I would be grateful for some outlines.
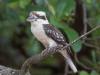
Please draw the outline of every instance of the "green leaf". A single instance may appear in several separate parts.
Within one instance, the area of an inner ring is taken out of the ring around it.
[[[75,6],[75,1],[73,0],[58,0],[57,6],[56,7],[56,11],[57,17],[61,18],[66,14],[70,14],[71,10],[72,11]]]
[[[32,0],[26,0],[22,1],[24,0],[19,0],[19,5],[21,8],[25,8],[30,2]]]
[[[56,5],[58,0],[48,0],[48,2],[54,6]]]
[[[68,2],[64,11],[67,15],[68,14],[75,8],[75,1],[73,0],[68,0]]]
[[[57,17],[61,18],[62,17],[64,12],[63,12],[66,6],[66,3],[68,3],[63,1],[65,0],[60,1],[62,0],[60,0],[58,4],[57,5],[56,11]]]
[[[100,75],[96,70],[92,70],[90,74],[91,75]]]
[[[96,63],[96,55],[94,50],[91,51],[92,58],[94,63]]]
[[[23,47],[26,51],[27,54],[32,55],[39,53],[41,49],[40,42],[33,36],[31,36],[31,37],[28,41]]]
[[[30,11],[29,12],[33,10],[36,11],[47,11],[47,9],[43,7],[38,6],[31,4],[27,5],[27,7],[25,9],[26,12]]]
[[[80,70],[79,75],[88,75],[90,74],[86,71],[81,71]]]
[[[70,42],[74,41],[75,39],[79,37],[78,33],[73,29],[67,26],[63,28],[65,29],[64,30],[66,34],[67,35]],[[75,52],[79,52],[81,49],[82,48],[82,44],[81,40],[80,40],[76,42],[71,46],[74,51]]]
[[[19,1],[13,1],[15,2],[12,2],[8,5],[12,8],[17,8],[19,5]]]
[[[53,15],[55,15],[55,11],[53,6],[49,4],[49,6],[48,4],[49,9]]]
[[[36,0],[34,1],[38,4],[36,5],[43,5],[44,4],[44,0]]]
[[[51,16],[50,19],[50,24],[51,24],[58,28],[63,28],[62,24],[59,23],[55,20],[53,16]]]
[[[91,60],[86,57],[83,57],[83,62],[87,64],[89,66],[93,66],[94,64]]]
[[[100,14],[98,15],[97,16],[94,22],[93,21],[93,26],[94,28],[98,26],[99,24],[100,26]],[[96,37],[100,36],[100,29],[95,30],[97,31],[92,32],[92,36],[95,37]]]
[[[92,1],[90,0],[86,0],[86,1],[89,5]]]
[[[14,2],[18,0],[7,0],[4,2],[9,3]],[[1,0],[1,2],[2,2],[2,1]]]
[[[25,23],[26,19],[27,18],[23,15],[20,15],[19,18],[21,22]]]

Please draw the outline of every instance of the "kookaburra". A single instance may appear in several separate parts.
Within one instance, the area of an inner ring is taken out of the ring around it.
[[[31,31],[36,38],[47,48],[51,48],[57,46],[59,44],[65,46],[67,45],[67,43],[64,37],[60,31],[49,23],[49,21],[47,20],[45,12],[39,11],[31,11],[29,16],[26,20],[31,23]],[[70,52],[70,48],[66,48],[68,49],[58,51],[65,57],[65,58],[67,62],[71,68],[76,74],[77,70],[69,55],[67,51],[69,50]]]

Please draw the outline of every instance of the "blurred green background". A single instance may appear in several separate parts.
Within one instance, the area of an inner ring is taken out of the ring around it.
[[[28,17],[30,12],[33,10],[41,11],[45,11],[47,15],[49,22],[59,29],[63,34],[68,42],[70,42],[74,40],[81,35],[90,30],[94,28],[100,24],[100,0],[0,0],[0,65],[2,65],[13,68],[18,69],[20,69],[25,60],[30,57],[41,52],[44,48],[44,47],[32,34],[30,30],[30,23],[26,22],[26,18]],[[71,55],[71,57],[77,68],[79,72],[79,73],[74,74],[71,70],[70,68],[66,70],[70,71],[65,74],[68,75],[100,75],[100,29],[99,29],[90,34],[86,37],[80,40],[71,46],[71,48],[73,55]],[[38,75],[62,75],[64,74],[65,64],[64,58],[59,54],[57,53],[50,57],[49,57],[36,63],[33,65],[32,66],[30,70],[31,74]]]

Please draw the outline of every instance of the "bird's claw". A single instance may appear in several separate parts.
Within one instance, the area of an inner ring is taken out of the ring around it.
[[[44,51],[48,51],[49,53],[50,49],[48,46],[46,49],[42,51],[41,55],[43,58],[46,52]]]

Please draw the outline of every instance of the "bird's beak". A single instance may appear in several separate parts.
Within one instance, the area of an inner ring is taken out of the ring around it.
[[[36,20],[36,18],[32,16],[31,16],[27,18],[26,21],[31,22],[37,21]]]

